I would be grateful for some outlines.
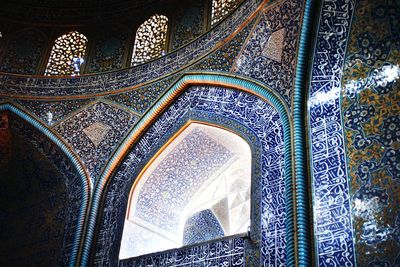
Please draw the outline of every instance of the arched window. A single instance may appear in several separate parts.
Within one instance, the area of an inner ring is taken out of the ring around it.
[[[80,74],[80,66],[83,62],[83,58],[85,53],[86,48],[86,44],[88,40],[86,36],[76,31],[72,31],[67,34],[65,34],[56,39],[55,43],[51,51],[49,60],[45,71],[45,75],[75,75]]]
[[[212,3],[211,25],[212,26],[217,23],[221,20],[234,9],[236,8],[241,1],[242,0],[213,0]]]
[[[239,136],[229,131],[213,126],[193,122],[185,127],[152,158],[140,174],[131,190],[124,227],[120,250],[119,258],[122,259],[211,240],[240,233],[247,232],[250,222],[251,153],[249,145]]]
[[[134,66],[162,56],[166,49],[167,29],[168,25],[168,18],[165,16],[156,14],[152,16],[141,25],[138,29],[136,33],[133,51],[131,65]]]

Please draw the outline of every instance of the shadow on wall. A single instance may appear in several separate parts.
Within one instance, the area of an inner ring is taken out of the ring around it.
[[[22,136],[18,132],[7,129],[3,122],[1,129],[1,138],[2,150],[8,153],[1,153],[0,166],[1,170],[0,179],[0,241],[0,266],[55,266],[61,261],[64,232],[66,221],[68,202],[67,190],[63,176],[57,169],[29,140]]]

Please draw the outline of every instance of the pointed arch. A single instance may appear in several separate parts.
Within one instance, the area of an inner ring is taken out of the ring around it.
[[[45,139],[55,145],[56,148],[60,150],[67,160],[72,166],[78,177],[78,181],[72,183],[71,185],[79,186],[81,189],[79,202],[79,210],[76,211],[77,220],[72,223],[75,228],[72,234],[73,238],[72,243],[67,245],[71,246],[69,254],[69,261],[68,266],[77,266],[78,256],[80,250],[84,232],[84,225],[86,220],[88,209],[90,196],[92,187],[90,183],[89,176],[84,167],[83,164],[75,153],[53,132],[43,124],[12,104],[6,103],[2,103],[0,106],[0,111],[8,111],[43,135]]]
[[[110,183],[110,179],[117,168],[130,151],[138,151],[138,148],[134,148],[135,143],[140,145],[141,141],[138,141],[157,118],[164,111],[182,94],[192,86],[215,86],[238,91],[244,98],[248,97],[264,103],[269,107],[268,110],[275,110],[279,116],[279,124],[282,128],[282,149],[277,150],[282,158],[281,169],[277,171],[281,173],[280,182],[284,188],[284,194],[279,196],[284,204],[283,208],[285,212],[281,214],[281,225],[285,225],[282,230],[274,229],[282,234],[284,231],[284,236],[280,237],[273,235],[276,240],[282,238],[286,240],[280,245],[284,246],[279,249],[279,255],[273,253],[272,258],[267,260],[278,260],[283,257],[287,264],[294,264],[294,239],[293,196],[291,138],[291,125],[288,116],[288,110],[283,101],[271,90],[253,81],[227,75],[206,74],[188,74],[184,76],[171,87],[155,105],[143,116],[141,120],[128,135],[126,139],[116,151],[104,170],[104,171],[95,187],[91,211],[88,226],[88,234],[84,246],[82,261],[85,265],[89,263],[90,248],[94,239],[95,227],[98,215],[100,204],[104,196],[106,187]],[[271,231],[265,227],[266,221],[263,221],[265,231]],[[102,239],[108,239],[104,235]],[[264,248],[264,250],[268,250],[272,248]],[[269,161],[274,160],[267,157]],[[147,145],[145,140],[143,145]],[[267,254],[271,252],[263,251]],[[130,168],[125,165],[124,168]],[[267,234],[262,236],[266,238]],[[107,246],[105,243],[101,246]]]
[[[167,41],[168,23],[168,18],[164,15],[155,14],[141,24],[137,30],[134,41],[133,53],[132,54],[131,67],[151,60],[162,56],[164,52],[165,54]]]
[[[231,129],[226,129],[221,126],[191,119],[178,130],[156,153],[141,170],[130,190],[124,227],[119,254],[119,259],[126,259],[132,257],[217,239],[247,233],[250,222],[251,164],[252,155],[250,146],[247,141]],[[207,225],[207,233],[200,232]]]
[[[80,66],[83,62],[79,61],[77,67],[73,66],[75,65],[74,59],[83,59],[85,55],[86,47],[88,40],[86,36],[81,33],[77,31],[69,31],[71,32],[62,35],[56,39],[50,53],[50,55],[45,72],[44,74],[49,76],[52,75],[66,75],[79,74],[80,70]]]
[[[224,18],[239,5],[242,1],[243,0],[212,0],[211,21],[211,26],[213,26],[216,24]]]

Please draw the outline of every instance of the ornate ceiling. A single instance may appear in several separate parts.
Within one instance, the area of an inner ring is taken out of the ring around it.
[[[107,6],[123,4],[136,7],[140,7],[148,5],[160,0],[134,0],[136,1],[130,0],[64,0],[60,1],[56,0],[9,0],[8,3],[14,5],[22,5],[35,7],[56,8],[68,8],[73,7],[77,8],[82,7],[89,7]]]
[[[80,24],[95,20],[101,20],[113,18],[129,13],[133,16],[139,15],[151,8],[152,10],[172,1],[164,0],[77,0],[65,0],[61,1],[53,0],[11,0],[0,2],[0,19],[11,20],[15,22],[27,23],[52,24]]]

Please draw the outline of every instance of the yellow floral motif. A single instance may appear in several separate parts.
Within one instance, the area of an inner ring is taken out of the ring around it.
[[[396,228],[395,222],[399,212],[400,198],[400,183],[395,180],[385,159],[390,148],[396,151],[400,150],[400,144],[395,137],[384,144],[382,140],[386,140],[386,122],[391,118],[400,118],[400,79],[396,77],[387,84],[383,85],[377,73],[382,73],[383,66],[394,66],[397,72],[400,64],[400,51],[394,46],[397,28],[393,28],[393,20],[396,12],[392,12],[393,6],[392,1],[366,0],[361,0],[357,5],[353,22],[343,77],[342,94],[342,110],[343,114],[350,109],[356,112],[348,112],[344,118],[344,130],[349,173],[353,202],[356,253],[358,266],[369,266],[372,260],[386,261],[389,266],[394,265],[400,247],[390,236]],[[375,198],[381,202],[377,202],[374,210],[364,210],[371,213],[369,217],[357,214],[355,199],[366,189],[378,189],[382,191],[379,196],[364,195],[360,197],[368,202]],[[375,231],[380,231],[386,235],[384,239],[367,240],[371,237],[371,233],[366,233],[366,227],[375,227]],[[373,167],[373,171],[369,171],[367,176],[361,177],[363,173],[359,171],[364,167],[368,170]],[[363,118],[362,111],[369,108],[368,118]],[[365,140],[362,147],[356,146],[360,138]],[[370,56],[376,55],[374,59],[370,60]]]

